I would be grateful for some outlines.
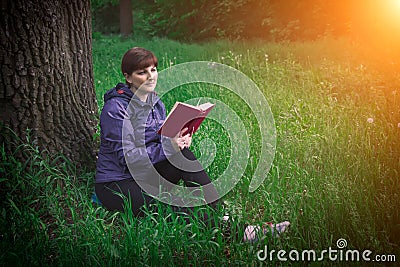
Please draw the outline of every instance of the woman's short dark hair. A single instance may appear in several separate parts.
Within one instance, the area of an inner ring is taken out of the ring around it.
[[[121,68],[122,74],[126,73],[130,75],[135,71],[137,70],[146,68],[154,65],[156,68],[158,64],[158,61],[155,55],[150,51],[140,47],[134,47],[127,51],[124,55],[122,59]]]

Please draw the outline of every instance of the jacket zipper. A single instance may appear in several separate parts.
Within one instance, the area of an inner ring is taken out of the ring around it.
[[[156,123],[156,128],[155,126],[157,132],[159,127],[159,122],[157,116],[154,111],[154,107],[152,107],[152,116],[154,121],[155,119]]]

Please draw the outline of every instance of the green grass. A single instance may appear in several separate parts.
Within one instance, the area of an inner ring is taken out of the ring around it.
[[[253,245],[244,243],[234,236],[224,240],[221,230],[210,230],[196,217],[188,226],[167,208],[161,207],[158,214],[149,212],[144,218],[134,218],[130,212],[119,214],[111,213],[91,203],[90,196],[93,189],[93,172],[78,176],[73,164],[67,163],[58,167],[56,158],[42,158],[29,142],[22,142],[20,148],[25,150],[29,160],[22,163],[15,160],[13,155],[1,154],[1,247],[0,261],[6,265],[12,263],[40,265],[99,265],[103,266],[170,265],[259,265],[255,254],[267,244],[269,249],[311,249],[320,250],[335,247],[337,238],[346,238],[349,249],[370,250],[377,254],[395,254],[399,262],[400,218],[399,214],[400,198],[400,126],[400,83],[398,59],[379,55],[344,40],[323,40],[305,43],[279,44],[256,42],[218,42],[202,44],[185,44],[163,39],[124,39],[98,36],[93,43],[94,76],[98,102],[101,110],[103,93],[123,79],[119,69],[120,59],[125,51],[134,46],[143,46],[155,52],[159,59],[161,70],[173,64],[197,60],[211,60],[224,63],[241,70],[255,82],[268,100],[275,120],[277,135],[277,145],[275,159],[264,183],[253,194],[247,190],[258,159],[259,134],[256,118],[237,96],[218,86],[192,85],[180,87],[167,94],[163,100],[169,110],[176,100],[187,100],[198,97],[208,97],[220,100],[231,107],[243,122],[251,137],[250,156],[245,174],[235,188],[223,198],[230,210],[241,223],[289,220],[292,224],[289,233],[276,240],[265,240]],[[195,153],[200,156],[204,139],[209,138],[215,143],[217,151],[214,162],[206,168],[212,178],[218,177],[225,169],[230,159],[229,148],[244,144],[232,143],[224,129],[214,122],[208,120],[196,135],[193,146]],[[303,261],[292,265],[307,265]],[[373,123],[367,122],[368,118],[373,118]]]

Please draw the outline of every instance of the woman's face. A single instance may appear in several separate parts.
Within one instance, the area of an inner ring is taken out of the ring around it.
[[[124,75],[127,82],[131,83],[131,88],[134,92],[139,91],[136,93],[146,94],[154,91],[155,88],[157,83],[158,74],[157,70],[155,66],[149,66],[149,67],[142,69],[137,70],[133,72],[133,73],[129,75],[125,73]]]

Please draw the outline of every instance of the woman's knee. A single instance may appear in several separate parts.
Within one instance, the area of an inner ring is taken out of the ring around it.
[[[190,160],[193,161],[198,159],[196,157],[190,149],[186,148],[181,151],[181,152],[184,156],[185,158]]]

